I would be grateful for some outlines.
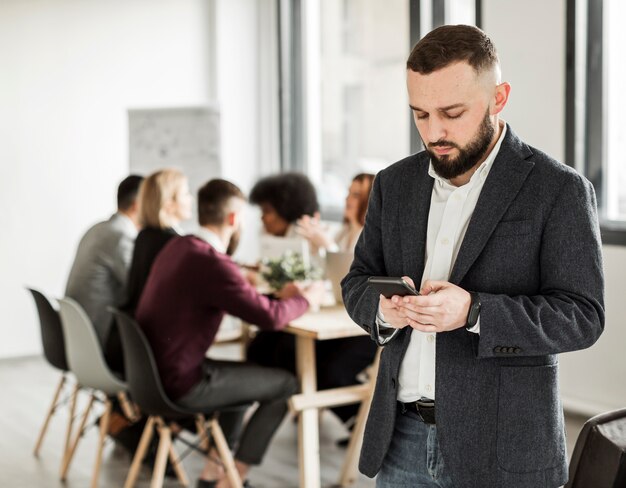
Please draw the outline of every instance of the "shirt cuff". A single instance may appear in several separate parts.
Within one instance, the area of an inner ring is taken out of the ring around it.
[[[480,334],[480,317],[478,317],[476,324],[471,328],[466,330],[472,333],[479,334]]]
[[[376,333],[379,345],[383,345],[389,342],[396,334],[398,330],[385,321],[384,316],[381,311],[379,306],[376,317]]]

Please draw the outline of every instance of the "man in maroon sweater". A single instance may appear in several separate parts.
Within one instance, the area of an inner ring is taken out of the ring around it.
[[[288,397],[297,391],[298,386],[295,377],[283,370],[263,367],[244,362],[215,361],[205,358],[205,353],[213,341],[225,314],[236,316],[265,330],[280,330],[291,320],[305,313],[310,305],[320,305],[324,287],[318,282],[304,289],[290,283],[279,293],[280,299],[275,300],[259,294],[245,279],[231,258],[239,239],[245,197],[235,185],[223,180],[212,180],[198,191],[199,231],[197,235],[172,239],[158,255],[138,304],[136,317],[152,347],[164,387],[169,396],[178,403],[193,408],[209,407],[214,409],[249,402],[259,402],[258,407],[243,430],[235,455],[237,468],[244,480],[250,466],[260,463],[271,439],[286,413]],[[224,488],[229,486],[222,472],[208,461],[198,481],[198,488],[213,487]],[[232,446],[241,427],[242,416],[222,414],[220,421]]]

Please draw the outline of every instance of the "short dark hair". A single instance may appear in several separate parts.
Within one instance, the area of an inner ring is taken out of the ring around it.
[[[144,178],[138,175],[129,175],[119,184],[117,192],[117,208],[123,211],[128,210],[136,201],[140,185]]]
[[[306,175],[299,173],[283,173],[263,178],[256,183],[250,192],[250,201],[254,204],[260,205],[266,203],[270,204],[274,208],[278,215],[289,223],[293,223],[304,215],[314,216],[319,210],[319,206],[314,186]]]
[[[453,63],[465,61],[472,66],[477,74],[499,63],[495,47],[490,38],[480,29],[474,26],[464,25],[444,25],[430,32],[414,46],[407,61],[407,69],[423,74],[429,74]]]
[[[213,179],[208,182],[198,190],[198,221],[201,226],[208,225],[222,225],[228,213],[228,203],[231,198],[236,197],[245,200],[245,196],[241,190],[231,182],[221,179]]]

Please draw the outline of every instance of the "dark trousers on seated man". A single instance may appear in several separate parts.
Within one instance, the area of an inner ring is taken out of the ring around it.
[[[197,410],[222,408],[240,404],[259,402],[258,407],[248,422],[240,439],[244,412],[222,412],[218,418],[230,447],[235,449],[235,458],[247,464],[256,465],[260,464],[271,439],[287,412],[287,399],[298,391],[298,384],[294,376],[284,370],[263,367],[247,363],[206,359],[203,365],[203,378],[189,392],[177,400],[180,405]],[[236,448],[237,439],[239,443]]]

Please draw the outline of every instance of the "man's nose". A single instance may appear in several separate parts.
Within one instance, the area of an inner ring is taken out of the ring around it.
[[[444,122],[440,118],[436,117],[430,117],[428,123],[428,129],[429,133],[428,136],[428,140],[432,143],[442,140],[446,138],[447,133]]]

